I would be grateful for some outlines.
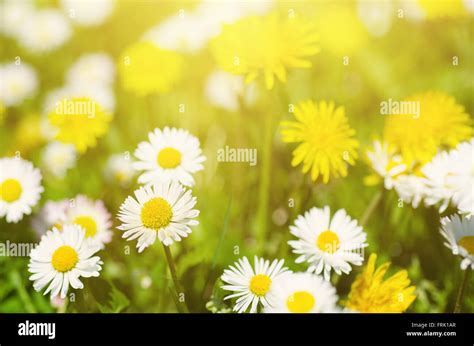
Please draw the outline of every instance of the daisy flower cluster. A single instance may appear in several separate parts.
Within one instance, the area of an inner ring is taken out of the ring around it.
[[[378,229],[368,221],[384,195],[363,207],[363,185],[378,185],[414,208],[436,208],[440,216],[422,225],[434,227],[438,242],[444,244],[465,277],[474,269],[474,134],[471,115],[456,98],[442,91],[424,91],[407,96],[402,102],[419,105],[418,114],[387,114],[377,140],[361,154],[366,116],[362,88],[395,84],[392,78],[382,82],[364,59],[378,60],[374,45],[390,30],[397,8],[413,21],[435,21],[442,18],[463,18],[468,12],[466,4],[454,0],[451,7],[429,1],[382,1],[372,4],[362,1],[345,4],[289,4],[277,1],[202,1],[180,9],[163,1],[163,11],[152,11],[157,5],[150,1],[138,12],[136,25],[128,25],[130,4],[114,0],[59,0],[52,3],[4,0],[0,4],[0,34],[5,38],[6,58],[0,64],[0,123],[2,127],[2,154],[0,158],[0,219],[11,230],[32,230],[37,243],[24,266],[34,290],[50,296],[52,306],[60,312],[72,301],[70,293],[84,288],[91,281],[133,281],[133,294],[142,290],[155,297],[155,288],[166,294],[171,278],[175,289],[170,300],[160,292],[158,306],[166,312],[173,301],[179,313],[206,307],[214,313],[401,313],[425,304],[421,293],[428,279],[420,278],[414,261],[394,270],[389,260],[407,249],[401,238],[386,234],[383,222],[397,219],[387,204]],[[219,162],[252,162],[243,157],[221,160],[218,152],[224,146],[239,153],[255,152],[255,164],[226,166]],[[128,296],[128,292],[115,301],[137,303],[130,311],[138,311],[151,301]],[[359,157],[366,161],[372,172],[363,179],[359,174]],[[219,217],[227,194],[230,202],[220,232]],[[137,254],[117,260],[122,249],[126,255],[132,243]],[[157,258],[155,242],[165,253],[155,268]],[[235,249],[240,241],[249,246],[242,255]],[[343,87],[331,85],[340,73]],[[200,296],[204,302],[189,304],[188,299]],[[223,261],[225,269],[217,259],[233,246]],[[362,207],[366,208],[360,219],[352,216]],[[424,258],[413,248],[414,260]],[[193,281],[183,290],[180,283]],[[334,75],[325,73],[337,65]],[[145,268],[131,268],[140,262]]]
[[[193,186],[195,182],[193,174],[203,169],[202,164],[206,159],[201,150],[199,140],[184,129],[179,129],[166,127],[162,130],[158,128],[148,134],[149,141],[140,142],[135,152],[136,160],[131,166],[136,170],[142,172],[138,178],[138,183],[145,185],[134,191],[134,196],[128,196],[121,206],[118,217],[122,224],[117,228],[124,231],[123,237],[129,240],[138,239],[137,246],[139,253],[159,239],[166,246],[179,241],[191,233],[191,226],[198,225],[197,217],[200,212],[195,208],[196,200],[189,188]]]
[[[386,263],[375,270],[376,254],[371,254],[368,264],[352,285],[347,301],[340,301],[345,310],[338,304],[338,295],[330,280],[331,270],[340,275],[347,274],[352,270],[352,266],[361,266],[364,260],[364,248],[368,246],[366,242],[366,234],[358,224],[348,216],[344,209],[340,209],[331,217],[329,206],[322,209],[313,208],[295,220],[295,225],[290,226],[290,233],[298,238],[288,242],[297,256],[296,263],[308,263],[307,272],[293,272],[282,266],[285,260],[265,260],[256,256],[253,268],[246,256],[240,259],[223,272],[221,279],[224,284],[220,288],[234,292],[223,299],[236,299],[232,310],[240,313],[248,311],[252,313],[258,312],[273,313],[331,313],[344,311],[365,312],[405,312],[415,299],[415,287],[410,285],[410,281],[405,270],[399,271],[387,280],[382,280],[390,264]]]
[[[53,300],[57,295],[64,300],[70,286],[75,289],[85,288],[79,277],[98,277],[103,263],[98,256],[93,256],[99,251],[105,249],[105,245],[112,240],[112,233],[111,229],[112,223],[110,214],[101,200],[93,200],[83,195],[79,195],[73,198],[56,201],[47,201],[37,214],[32,220],[32,226],[41,238],[40,243],[31,251],[29,269],[31,275],[30,280],[34,281],[33,286],[35,290],[39,291],[48,286],[44,294],[50,293]]]
[[[59,9],[51,7],[45,7],[39,8],[35,7],[34,2],[27,0],[23,1],[7,0],[0,5],[3,19],[0,28],[2,33],[16,40],[22,48],[33,54],[44,54],[59,49],[72,35],[72,30],[67,17]]]

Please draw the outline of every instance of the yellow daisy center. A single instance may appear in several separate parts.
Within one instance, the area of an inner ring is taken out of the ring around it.
[[[340,245],[340,241],[338,236],[336,233],[329,230],[327,230],[319,234],[316,244],[319,249],[328,253],[332,254],[337,251]]]
[[[463,247],[470,255],[474,255],[474,236],[464,236],[459,240],[458,245]]]
[[[166,147],[160,151],[157,157],[157,161],[160,167],[167,169],[169,169],[176,168],[181,162],[181,153],[177,150],[171,147]]]
[[[86,237],[93,237],[97,232],[97,225],[94,219],[88,216],[79,216],[74,219],[73,223],[80,225],[81,227],[85,229],[85,233]]]
[[[250,289],[252,293],[258,296],[264,296],[268,291],[272,282],[272,281],[267,275],[259,274],[254,276],[253,276],[250,282]]]
[[[19,199],[21,195],[22,191],[22,189],[21,185],[18,180],[14,179],[5,179],[0,186],[0,199],[10,203],[15,201]]]
[[[167,201],[162,198],[154,198],[145,203],[141,211],[141,219],[144,226],[151,229],[158,230],[167,226],[170,224],[173,216],[173,212],[171,207]]]
[[[312,310],[314,306],[316,301],[313,295],[306,291],[297,291],[288,297],[287,302],[287,307],[290,312],[295,313],[306,313]]]
[[[74,268],[78,261],[78,255],[76,251],[70,246],[64,245],[55,250],[52,256],[52,265],[56,271],[61,272],[67,272]]]

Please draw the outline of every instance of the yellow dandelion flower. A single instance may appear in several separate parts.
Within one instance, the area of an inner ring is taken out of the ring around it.
[[[155,93],[164,93],[170,91],[172,87],[181,77],[183,65],[183,59],[178,53],[162,49],[150,42],[143,41],[133,44],[124,51],[120,59],[118,66],[122,85],[125,90],[135,93],[139,96],[143,96]]]
[[[371,254],[369,258],[368,263],[361,274],[356,278],[351,288],[346,305],[349,309],[364,313],[395,313],[404,312],[412,303],[416,298],[414,292],[416,286],[410,286],[410,281],[406,270],[402,270],[383,281],[384,276],[390,266],[390,262],[386,262],[375,270],[376,254]]]
[[[294,107],[294,115],[297,121],[281,121],[282,128],[281,132],[284,143],[300,143],[293,153],[292,166],[296,166],[303,162],[303,173],[308,173],[311,169],[311,177],[314,182],[321,174],[324,183],[328,183],[330,176],[338,177],[347,175],[348,164],[354,165],[357,156],[358,141],[353,138],[356,131],[349,126],[343,106],[336,108],[334,103],[322,101],[318,103],[311,101],[304,101]]]
[[[333,54],[340,56],[353,54],[367,43],[369,39],[369,34],[363,24],[359,19],[355,10],[343,6],[343,5],[340,5],[328,10],[322,14],[320,18],[316,21],[317,29],[321,37],[321,45],[323,50],[327,50]]]
[[[220,35],[211,42],[211,49],[217,62],[222,69],[233,74],[246,75],[246,82],[250,82],[256,79],[261,73],[264,77],[266,86],[269,90],[274,86],[275,76],[282,82],[286,82],[286,68],[308,68],[312,65],[306,58],[317,54],[320,50],[317,44],[318,36],[315,31],[313,22],[299,17],[290,18],[274,13],[263,16],[251,16],[245,17],[232,24],[224,25]]]
[[[448,17],[460,17],[464,16],[468,13],[466,10],[463,0],[418,0],[418,4],[422,9],[428,19],[434,19]]]
[[[460,141],[468,139],[472,136],[473,131],[470,125],[471,121],[469,115],[465,112],[464,107],[456,103],[454,98],[442,92],[428,92],[414,95],[403,100],[419,104],[419,114],[405,114],[387,115],[384,130],[384,137],[388,142],[396,147],[408,164],[418,161],[421,163],[426,163],[434,156],[440,147],[452,148],[456,146]]]
[[[111,114],[104,110],[98,103],[87,97],[75,97],[71,98],[65,98],[56,103],[56,107],[52,109],[48,115],[48,119],[50,124],[58,130],[55,137],[60,142],[73,144],[80,153],[85,152],[90,147],[94,147],[97,143],[97,138],[101,137],[107,132],[109,124],[112,118]]]

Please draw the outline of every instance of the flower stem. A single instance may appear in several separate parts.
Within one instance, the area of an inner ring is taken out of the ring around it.
[[[459,289],[455,305],[454,312],[455,313],[460,313],[462,308],[462,304],[463,302],[469,276],[471,271],[470,268],[466,268],[464,271],[463,277],[460,288]]]
[[[180,298],[182,293],[183,294],[185,293],[184,292],[180,285],[177,275],[176,267],[170,249],[168,248],[170,247],[163,244],[163,246],[166,256],[168,264],[172,278],[174,284],[177,297],[177,307],[180,312],[189,312],[188,308],[187,307],[186,301],[185,299],[182,303]]]
[[[273,118],[271,113],[265,115],[264,123],[263,144],[263,155],[258,196],[257,223],[257,240],[258,252],[262,252],[264,249],[264,244],[266,243],[267,221],[268,213],[269,191],[271,167],[271,156],[273,132]]]
[[[379,191],[372,197],[372,198],[364,212],[360,220],[359,226],[363,226],[362,227],[366,225],[371,216],[374,212],[381,201],[382,199],[383,193],[383,189]]]

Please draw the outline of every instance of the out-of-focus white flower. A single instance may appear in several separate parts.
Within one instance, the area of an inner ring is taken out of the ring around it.
[[[23,63],[17,65],[16,63],[11,63],[0,66],[0,99],[5,106],[12,106],[17,105],[25,99],[34,95],[37,90],[38,84],[37,74],[33,68],[27,64]]]
[[[220,32],[221,25],[225,23],[231,23],[246,15],[257,14],[263,14],[271,10],[274,5],[274,1],[246,1],[226,0],[217,2],[210,0],[205,0],[198,5],[195,10],[187,12],[182,10],[177,14],[166,19],[143,35],[145,39],[151,41],[161,48],[189,53],[197,52],[205,46],[209,40]]]
[[[470,0],[463,0],[464,5],[467,11],[470,12],[474,12],[474,1]]]
[[[391,26],[392,22],[392,17],[395,14],[392,0],[385,0],[373,1],[359,0],[357,3],[357,12],[360,19],[371,35],[378,37],[385,35],[389,30]]]
[[[50,142],[44,149],[42,155],[42,162],[44,167],[51,173],[56,177],[60,178],[64,178],[67,170],[75,166],[77,157],[75,147],[71,144],[67,144],[59,142]]]
[[[20,44],[26,49],[34,53],[44,53],[56,49],[65,43],[71,37],[71,29],[66,19],[59,10],[51,9],[44,9],[46,10],[35,11],[20,23],[17,37]]]
[[[109,157],[107,161],[104,174],[107,179],[113,182],[117,182],[121,185],[126,187],[130,185],[136,172],[132,165],[132,161],[128,154],[116,154]]]
[[[444,151],[439,153],[428,163],[421,169],[426,178],[425,181],[427,188],[425,202],[428,205],[433,205],[440,204],[440,212],[444,211],[452,200],[461,213],[470,215],[474,213],[474,200],[473,196],[474,176],[474,166],[473,162],[474,144],[474,138],[467,142],[462,142],[454,149],[448,152]]]
[[[66,82],[71,85],[92,85],[108,87],[114,82],[115,74],[115,66],[113,61],[110,56],[104,53],[91,53],[82,55],[70,68],[67,74]]]
[[[397,11],[397,17],[400,18],[406,18],[415,21],[420,21],[424,19],[425,15],[423,10],[416,1],[410,0],[398,0]]]
[[[113,233],[111,229],[112,224],[111,217],[102,200],[93,200],[84,195],[78,195],[70,205],[66,212],[65,224],[76,224],[82,227],[85,231],[85,236],[90,243],[97,246],[101,249],[105,248],[105,244],[110,243],[112,239]]]
[[[95,26],[104,22],[109,17],[113,10],[115,5],[115,0],[61,0],[60,3],[67,16],[76,24],[82,26]]]
[[[5,35],[11,37],[15,37],[18,33],[21,26],[20,24],[34,11],[30,0],[25,0],[19,1],[17,0],[4,0],[0,5],[0,12],[1,16],[0,25],[0,32]]]
[[[214,35],[215,31],[212,25],[203,17],[193,14],[182,13],[168,18],[155,27],[150,30],[144,35],[144,39],[153,42],[158,46],[165,49],[179,51],[187,53],[193,53],[203,48],[210,38]]]
[[[373,176],[368,176],[365,181],[367,185],[374,185],[372,180],[380,181],[380,178],[383,178],[385,189],[389,190],[392,189],[396,180],[402,173],[406,173],[407,168],[400,155],[396,155],[394,150],[390,148],[388,143],[378,141],[374,141],[372,149],[367,151],[367,157],[370,165],[377,175]]]
[[[254,103],[257,97],[257,89],[255,84],[246,85],[242,76],[233,75],[223,71],[216,71],[208,76],[205,88],[205,95],[207,99],[211,104],[225,109],[229,111],[238,111],[241,101],[248,105],[250,105]]]
[[[77,97],[87,97],[96,102],[104,109],[112,113],[114,112],[116,103],[114,94],[110,88],[97,85],[76,84],[74,85],[70,85],[50,91],[46,96],[43,108],[44,113],[47,114],[55,108],[59,102],[61,102],[65,99],[71,99]]]
[[[418,207],[420,203],[426,195],[426,186],[424,178],[413,174],[407,175],[402,175],[398,177],[394,184],[394,188],[401,200],[406,203],[411,204],[414,208]]]
[[[219,33],[220,26],[224,23],[231,23],[245,16],[252,15],[262,15],[269,12],[274,7],[275,3],[274,1],[250,1],[228,0],[219,1],[219,2],[212,0],[203,0],[196,9],[195,13],[204,18],[209,22],[214,24],[215,34]]]
[[[70,202],[66,199],[61,200],[57,201],[48,200],[32,220],[32,227],[40,237],[41,236],[54,226],[54,227],[61,228],[61,226],[64,222],[66,218],[66,212],[70,204]]]
[[[453,203],[457,206],[459,213],[469,216],[474,215],[474,139],[471,139],[470,142],[463,142],[458,145],[453,155],[457,156],[457,161],[460,166],[459,173],[456,180],[454,181],[455,191],[453,197]]]

